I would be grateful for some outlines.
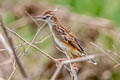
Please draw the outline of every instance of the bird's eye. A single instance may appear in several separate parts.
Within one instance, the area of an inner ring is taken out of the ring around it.
[[[46,16],[46,18],[49,18],[51,16]]]
[[[46,17],[43,17],[44,20],[46,20]]]
[[[50,16],[47,15],[47,16],[42,17],[42,19],[47,20]]]

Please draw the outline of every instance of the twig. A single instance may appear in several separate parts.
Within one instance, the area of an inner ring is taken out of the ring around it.
[[[52,34],[51,34],[47,36],[41,40],[37,42],[34,43],[40,43],[44,42],[44,41],[52,36]]]
[[[45,22],[38,30],[33,38],[31,42],[31,44],[33,44],[33,43],[38,35],[39,33],[43,28],[46,24]],[[31,18],[37,25],[38,27],[39,25],[37,23],[27,11],[25,11],[27,15],[31,17]],[[31,45],[27,45],[29,46],[25,49],[25,51],[22,56],[24,56],[30,47]]]
[[[52,34],[51,34],[47,36],[41,40],[37,42],[33,42],[37,44],[40,43],[41,43],[48,39],[48,38],[52,36]],[[24,44],[21,44],[15,47],[16,48],[21,47],[25,45],[29,45],[26,43],[22,43]],[[0,51],[4,51],[6,49],[0,49]]]
[[[8,80],[12,80],[11,79],[14,75],[17,69],[15,62],[11,63],[13,64],[13,70],[11,74],[8,79]],[[19,54],[18,57],[21,57],[21,54]]]
[[[41,30],[45,25],[46,24],[45,22],[42,26],[42,27],[40,27],[38,31],[37,31],[30,44],[34,44],[33,43],[35,40],[37,36]],[[27,49],[26,47],[24,54],[23,52],[23,56],[24,56],[30,47],[32,45],[28,45]]]
[[[6,50],[8,50],[8,51],[10,55],[10,59],[0,64],[0,66],[6,65],[7,64],[12,63],[13,67],[13,71],[15,70],[14,63],[15,65],[15,61],[13,53],[11,50],[11,49],[4,38],[2,34],[0,32],[0,39],[4,46],[5,46]],[[10,80],[12,77],[13,72],[12,72],[9,78],[7,79]]]
[[[34,21],[37,26],[38,28],[39,26],[39,25],[33,17],[26,11],[24,12]]]
[[[61,64],[57,69],[50,80],[56,80],[57,77],[64,64],[62,62]]]
[[[63,50],[58,47],[55,48],[64,54],[66,54]]]
[[[41,40],[37,42],[33,42],[37,44],[40,43],[41,43],[48,39],[48,38],[52,36],[52,34],[51,34],[47,36]],[[25,45],[29,45],[26,43],[22,43],[24,44],[21,44],[15,47],[15,49],[19,47],[21,47]],[[2,51],[6,51],[8,49],[0,49],[0,53]]]
[[[6,51],[8,49],[0,49],[0,53],[2,51]]]
[[[47,36],[41,40],[37,42],[33,42],[37,44],[40,43],[41,43],[48,39],[48,38],[52,36],[52,34],[51,34]],[[25,45],[29,45],[26,43],[22,43],[24,44],[21,44],[15,47],[15,49],[19,47],[21,47]],[[0,49],[0,53],[2,51],[6,51],[8,49]]]
[[[12,64],[13,64],[13,70],[11,74],[8,79],[8,80],[12,80],[11,79],[15,73],[16,71],[16,64],[15,59]]]
[[[72,68],[72,64],[70,62],[70,70],[68,69],[66,65],[64,65],[64,69],[65,67],[70,73],[71,71],[71,80],[78,80],[77,73],[77,71],[73,69]],[[67,53],[58,47],[56,47],[58,50],[64,54],[65,54]],[[67,55],[66,54],[66,56],[67,56]],[[68,58],[69,58],[69,57],[68,56]]]
[[[2,16],[0,17],[1,27],[2,27],[4,32],[6,36],[11,50],[11,54],[13,54],[16,62],[19,68],[22,75],[24,79],[28,79],[28,77],[19,59],[16,54],[15,50],[13,46],[13,43],[11,38],[7,32],[7,31],[2,21]]]
[[[5,27],[7,30],[16,36],[23,41],[29,45],[30,45],[34,48],[41,52],[43,53],[41,54],[43,54],[48,57],[48,58],[53,60],[54,61],[56,60],[51,56],[46,53],[42,50],[36,46],[27,41],[14,31],[10,29],[7,27]]]
[[[118,57],[119,59],[120,57],[117,53],[117,51],[114,45],[113,47],[114,50],[113,55],[114,55]]]
[[[118,55],[116,50],[115,47],[113,47],[114,51],[115,52],[107,51],[110,53],[119,58],[120,58],[120,56]],[[115,69],[117,67],[120,66],[120,63],[115,65],[114,66]]]
[[[117,67],[119,64],[120,65],[120,63],[117,61],[106,52],[101,48],[94,43],[90,42],[90,44],[91,44],[97,48],[98,49],[105,54],[116,63],[118,64],[118,65],[114,66]]]
[[[8,50],[11,60],[12,59],[14,58],[12,52],[12,51],[9,46],[2,34],[1,32],[0,35],[0,39],[6,49],[4,50]]]
[[[73,59],[62,61],[60,67],[58,67],[58,68],[53,75],[51,79],[52,80],[56,80],[57,77],[64,64],[67,64],[76,62],[80,62],[88,60],[90,57],[92,59],[97,57],[104,56],[106,55],[87,55],[89,56],[79,58]]]
[[[115,65],[114,64],[114,68],[118,67],[119,65],[120,67],[120,63],[119,63]]]

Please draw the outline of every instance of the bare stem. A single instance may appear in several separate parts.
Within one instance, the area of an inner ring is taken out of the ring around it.
[[[47,23],[45,23],[41,26],[43,27],[40,27],[38,31],[37,31],[30,44],[34,44],[33,43],[37,37],[37,36],[41,30],[45,25]],[[26,52],[27,52],[31,45],[27,45],[29,46],[25,49],[25,51],[23,55],[24,56]]]
[[[37,37],[39,33],[43,28],[46,24],[45,22],[38,30],[33,38],[31,42],[32,45],[33,43]],[[27,15],[31,17],[31,18],[37,25],[38,27],[39,25],[37,23],[27,11],[25,11]],[[28,46],[25,50],[22,56],[26,55],[25,54],[25,52],[26,54],[31,45],[28,45]]]
[[[13,70],[11,74],[8,79],[8,80],[12,80],[11,79],[15,73],[16,71],[16,64],[15,59],[12,64],[13,66]]]
[[[15,49],[14,50],[12,39],[9,34],[8,34],[6,29],[2,21],[2,16],[0,17],[1,27],[2,27],[5,34],[7,38],[10,48],[12,52],[11,52],[14,56],[16,62],[19,68],[21,73],[24,78],[24,79],[28,79],[28,77],[24,69],[24,68],[21,63],[19,59],[16,54]]]
[[[87,55],[89,56],[79,58],[73,59],[62,61],[60,67],[59,66],[53,75],[51,79],[52,80],[56,80],[57,77],[62,68],[64,64],[67,64],[76,62],[80,62],[88,60],[90,57],[92,59],[97,57],[104,56],[106,55]],[[75,74],[74,73],[74,75],[75,75]],[[76,78],[76,80],[77,80],[77,79]]]
[[[34,43],[40,43],[44,42],[44,41],[52,36],[52,34],[51,34],[47,36],[41,40],[37,42]]]
[[[41,52],[43,53],[41,54],[43,54],[48,57],[48,58],[53,60],[54,61],[56,60],[51,56],[46,53],[42,50],[36,46],[27,41],[14,31],[10,29],[7,27],[5,27],[6,29],[7,30],[16,36],[23,41],[29,45],[30,45],[34,48]]]
[[[109,52],[106,52],[101,48],[94,43],[90,42],[90,44],[91,44],[101,51],[101,52],[105,54],[112,60],[116,63],[119,64],[115,66],[115,67],[120,65],[120,63],[117,61],[112,57],[107,53]]]

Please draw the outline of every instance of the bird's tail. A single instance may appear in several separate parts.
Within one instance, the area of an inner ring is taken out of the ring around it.
[[[88,62],[96,65],[98,63],[93,59],[89,58],[88,61]],[[83,56],[88,56],[88,53],[86,52],[84,52],[85,55]]]
[[[98,63],[96,61],[90,58],[89,60],[88,58],[88,62],[96,65]]]

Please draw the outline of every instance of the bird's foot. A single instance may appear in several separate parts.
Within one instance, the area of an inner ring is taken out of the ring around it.
[[[72,70],[76,70],[78,73],[78,69],[75,62],[74,64],[73,62],[72,66]]]
[[[55,59],[56,63],[56,66],[59,67],[60,66],[62,61],[67,60],[69,59],[66,58],[58,58],[60,59]]]

